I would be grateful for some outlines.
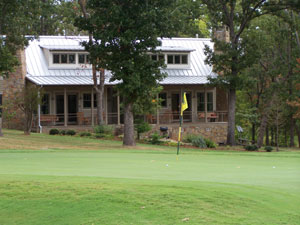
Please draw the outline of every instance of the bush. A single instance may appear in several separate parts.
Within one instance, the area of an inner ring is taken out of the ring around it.
[[[59,133],[61,135],[65,135],[66,133],[66,131],[64,130],[60,130]]]
[[[51,135],[55,135],[59,134],[59,130],[55,128],[54,129],[50,129],[49,134]]]
[[[93,136],[97,139],[100,139],[105,137],[107,136],[103,133],[97,133]]]
[[[147,132],[151,130],[151,126],[146,122],[142,120],[137,120],[135,125],[135,129],[137,132],[137,137],[139,141],[140,137],[140,134],[143,133]]]
[[[162,138],[158,133],[159,132],[154,132],[151,136],[150,143],[156,145],[156,144],[160,144],[163,143],[159,140]]]
[[[112,126],[104,125],[99,125],[94,127],[94,131],[96,134],[100,134],[100,133],[104,134],[108,134],[112,135],[113,133],[113,128]]]
[[[72,130],[67,130],[66,133],[66,135],[74,136],[76,133],[76,131]]]
[[[205,140],[204,138],[207,148],[216,148],[217,147],[216,142],[215,144],[212,140],[208,139],[205,138]]]
[[[273,147],[269,146],[265,146],[266,147],[264,149],[268,152],[272,152],[273,151]]]
[[[91,135],[91,133],[89,132],[82,132],[78,135],[80,135],[80,137],[90,137]]]
[[[184,139],[185,142],[192,143],[193,146],[201,148],[207,148],[206,142],[204,138],[203,137],[199,135],[198,135],[191,134],[187,135]]]
[[[244,145],[244,149],[248,151],[255,151],[259,149],[257,145],[246,145],[245,147]]]

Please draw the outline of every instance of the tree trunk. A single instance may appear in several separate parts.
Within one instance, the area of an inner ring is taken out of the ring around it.
[[[268,119],[267,113],[264,113],[262,116],[261,122],[258,134],[257,141],[257,146],[260,147],[263,145],[263,142],[266,129],[267,125]]]
[[[252,143],[255,143],[255,135],[256,131],[255,133],[256,128],[256,124],[254,123],[252,123]]]
[[[229,98],[228,115],[228,122],[227,139],[227,145],[231,145],[231,146],[235,145],[235,113],[236,95],[236,90],[234,89],[230,89],[229,92]]]
[[[94,84],[94,88],[97,94],[97,113],[98,125],[100,125],[104,124],[104,120],[103,116],[104,110],[103,104],[104,86],[105,77],[104,70],[102,69],[100,69],[100,83],[98,86],[97,77],[95,76],[93,76]]]
[[[276,117],[276,150],[279,151],[279,115],[278,108],[277,106]]]
[[[291,114],[290,123],[290,145],[289,143],[290,147],[294,147],[295,146],[295,142],[294,138],[295,134],[295,121],[293,117],[292,116]]]
[[[267,126],[266,129],[266,146],[269,146],[270,145],[269,134],[269,126]]]
[[[3,135],[2,130],[2,117],[0,115],[0,137],[4,136]]]
[[[300,127],[296,125],[296,129],[298,137],[298,148],[300,148]]]
[[[274,146],[274,129],[275,128],[271,127],[271,146]]]
[[[33,120],[33,113],[31,112],[27,112],[25,116],[24,132],[25,135],[30,135],[31,133],[32,126]]]
[[[135,146],[134,131],[134,119],[132,110],[133,104],[134,103],[128,103],[125,105],[124,112],[124,134],[123,145],[126,146]]]

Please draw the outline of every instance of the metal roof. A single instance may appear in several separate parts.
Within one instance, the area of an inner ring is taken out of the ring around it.
[[[40,36],[39,39],[31,40],[25,51],[26,57],[27,74],[26,76],[29,80],[38,85],[93,85],[92,74],[92,69],[78,67],[70,69],[66,68],[58,69],[52,69],[48,67],[48,62],[44,53],[43,49],[53,50],[81,51],[85,49],[79,44],[83,41],[87,41],[89,37],[83,36]],[[167,51],[190,52],[190,68],[163,69],[162,72],[166,72],[168,76],[160,83],[164,85],[172,84],[176,85],[183,84],[204,84],[208,83],[207,77],[217,75],[212,72],[212,67],[204,63],[206,57],[204,54],[204,50],[205,44],[213,48],[213,44],[210,39],[190,38],[163,38],[161,47],[162,51]],[[109,82],[111,75],[110,71],[106,71],[105,85],[113,85],[118,82]]]

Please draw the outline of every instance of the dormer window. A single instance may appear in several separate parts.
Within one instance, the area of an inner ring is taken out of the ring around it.
[[[87,54],[78,54],[78,63],[81,64],[90,64],[90,62],[89,55]]]
[[[186,54],[168,54],[167,57],[167,63],[172,65],[174,64],[178,64],[187,65],[188,63],[188,55]]]
[[[76,54],[72,54],[58,53],[54,53],[53,56],[53,64],[75,64],[76,62]]]
[[[152,60],[156,61],[160,60],[164,60],[164,55],[162,54],[156,55],[158,54],[152,54],[151,57]]]

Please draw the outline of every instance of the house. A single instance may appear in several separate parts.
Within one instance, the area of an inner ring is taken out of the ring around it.
[[[42,36],[31,41],[24,52],[19,52],[18,56],[21,62],[20,68],[1,84],[5,87],[2,91],[4,100],[13,98],[14,92],[21,88],[29,82],[43,88],[45,94],[35,126],[39,125],[45,132],[52,127],[84,129],[89,129],[96,124],[96,109],[95,92],[93,88],[92,72],[88,54],[80,44],[89,37],[75,36]],[[183,114],[183,131],[190,133],[200,133],[204,136],[212,139],[217,142],[222,142],[226,141],[228,115],[227,110],[228,104],[227,95],[224,90],[208,85],[208,76],[216,76],[211,66],[205,64],[204,45],[214,47],[210,39],[192,38],[162,39],[161,54],[148,56],[155,60],[163,58],[167,66],[163,71],[168,75],[161,83],[163,90],[158,97],[162,99],[161,108],[157,110],[156,115],[145,115],[145,120],[153,125],[153,129],[159,130],[161,126],[167,126],[171,137],[177,138],[180,105],[182,93],[186,92],[189,107]],[[111,75],[110,71],[105,71],[104,115],[105,123],[121,128],[123,121],[123,116],[120,107],[122,99],[113,87],[117,83],[109,81]]]

